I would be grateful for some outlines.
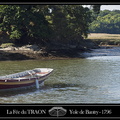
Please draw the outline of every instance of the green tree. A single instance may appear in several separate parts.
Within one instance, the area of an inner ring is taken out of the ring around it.
[[[92,22],[90,28],[89,27],[90,32],[99,33],[106,33],[119,34],[120,32],[120,14],[119,13],[120,11],[110,11],[104,10],[106,11],[101,11],[96,20]]]
[[[64,10],[64,6],[60,5],[50,5],[49,8],[51,9],[51,13],[49,14],[50,22],[51,20],[50,25],[51,27],[53,32],[52,35],[53,39],[57,40],[55,41],[58,42],[56,41],[62,42],[67,39],[67,35],[66,31],[67,27],[66,14],[64,13],[65,11]]]
[[[14,39],[17,43],[29,44],[27,43],[40,43],[45,44],[53,41],[53,39],[56,43],[60,43],[59,42],[68,44],[75,43],[77,44],[80,40],[83,40],[83,37],[87,37],[88,31],[89,26],[92,21],[91,11],[87,8],[85,8],[81,5],[0,5],[0,30],[5,32],[9,35],[10,39]]]
[[[22,43],[26,43],[26,44],[30,42],[38,42],[39,39],[39,42],[48,39],[49,35],[50,28],[49,28],[47,20],[46,20],[42,11],[42,10],[44,6],[39,7],[39,9],[34,5],[1,5],[0,8],[0,13],[1,17],[0,22],[1,20],[0,26],[0,30],[9,33],[10,39],[20,39],[21,44]]]
[[[87,8],[83,8],[82,5],[50,5],[49,7],[51,10],[51,14],[50,12],[49,17],[47,16],[48,17],[51,24],[51,26],[54,32],[54,35],[53,35],[56,40],[64,42],[71,43],[71,42],[73,43],[78,42],[84,38],[82,37],[87,37],[88,28],[91,21],[91,13],[89,9]]]
[[[101,5],[91,5],[93,10],[95,14],[99,14],[100,13],[100,9]]]

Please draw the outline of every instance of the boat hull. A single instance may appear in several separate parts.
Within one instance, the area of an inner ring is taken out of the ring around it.
[[[1,85],[0,83],[0,89],[9,89],[14,88],[25,87],[35,85],[35,80],[33,81],[29,81],[25,83],[21,82],[23,83],[14,83],[10,84],[12,83],[3,84]],[[46,78],[44,78],[44,79],[39,81],[39,85],[40,84],[45,81]]]
[[[30,86],[35,85],[35,82],[30,82],[32,83],[20,84],[6,84],[0,85],[0,89],[8,89],[17,88]],[[44,83],[45,78],[44,80],[39,81],[39,83],[40,85],[43,81]]]
[[[0,78],[0,90],[18,88],[25,87],[29,86],[36,85],[36,80],[37,80],[39,84],[43,83],[49,76],[53,70],[51,68],[51,71],[41,76],[36,76],[38,77],[29,78],[27,75],[27,77],[23,79],[22,77],[22,79],[18,78],[16,78],[9,80],[5,80],[7,79],[1,80]],[[40,74],[43,72],[39,73]]]

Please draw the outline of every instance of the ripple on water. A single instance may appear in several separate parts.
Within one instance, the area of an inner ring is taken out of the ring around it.
[[[14,91],[0,92],[0,99],[1,103],[116,103],[114,102],[120,103],[120,93],[119,95],[120,87],[120,56],[118,56],[119,49],[118,48],[114,50],[105,50],[100,49],[87,54],[97,55],[95,56],[89,57],[85,59],[77,59],[57,60],[53,60],[43,61],[39,60],[21,61],[0,61],[1,62],[0,67],[0,75],[4,75],[8,73],[12,73],[25,70],[41,67],[46,67],[53,68],[54,70],[53,74],[45,81],[45,85],[43,86],[38,90],[35,88],[16,90]],[[108,55],[106,56],[100,55],[100,51]],[[113,55],[113,51],[118,53]],[[108,56],[110,52],[112,53],[110,56]]]

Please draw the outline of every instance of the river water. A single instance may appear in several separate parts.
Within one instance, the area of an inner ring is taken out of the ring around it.
[[[14,61],[0,61],[0,75],[4,75],[22,71],[41,67],[48,68],[52,68],[55,70],[54,71],[48,79],[44,82],[44,86],[41,86],[39,90],[33,87],[28,89],[21,89],[13,91],[0,91],[0,102],[3,103],[120,103],[120,47],[115,47],[113,48],[107,49],[103,48],[99,49],[95,49],[91,52],[87,53],[83,53],[87,56],[87,58],[81,59],[77,59],[55,60],[36,60]]]

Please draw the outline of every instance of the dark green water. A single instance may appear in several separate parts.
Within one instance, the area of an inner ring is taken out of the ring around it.
[[[120,103],[120,57],[119,55],[115,56],[102,56],[104,55],[99,56],[95,56],[89,57],[85,59],[80,59],[58,60],[38,60],[16,61],[0,61],[0,75],[4,75],[18,72],[31,69],[38,68],[53,68],[54,70],[53,74],[45,81],[44,86],[43,86],[39,89],[33,88],[16,90],[11,92],[12,91],[3,92],[2,90],[0,93],[0,102],[3,103]]]

